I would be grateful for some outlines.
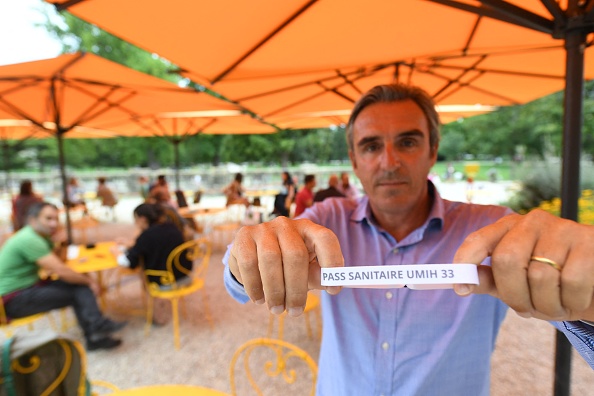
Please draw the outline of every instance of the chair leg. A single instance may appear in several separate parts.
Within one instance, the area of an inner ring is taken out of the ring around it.
[[[308,338],[312,339],[312,331],[310,323],[309,314],[309,312],[304,315],[305,319],[307,334],[308,334]]]
[[[203,292],[201,292],[204,306],[205,311],[205,315],[211,329],[211,330],[214,329],[214,326],[212,318],[209,307],[207,294]]]
[[[153,297],[149,295],[147,295],[147,308],[146,312],[147,316],[146,318],[147,320],[145,326],[145,336],[149,336],[148,335],[150,331],[150,328],[152,324],[153,312],[153,308],[154,304]]]
[[[267,334],[267,338],[271,338],[274,325],[274,321],[275,317],[272,313],[269,313],[269,318]]]
[[[179,312],[178,299],[174,297],[171,301],[172,307],[173,324],[174,338],[174,345],[176,350],[180,350],[179,328]]]
[[[280,315],[279,316],[279,333],[278,338],[279,340],[283,340],[284,326],[284,321],[285,315],[284,313]]]

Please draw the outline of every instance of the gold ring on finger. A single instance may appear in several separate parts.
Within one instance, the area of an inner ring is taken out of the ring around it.
[[[563,267],[553,260],[544,257],[536,256],[531,256],[530,259],[531,261],[535,261],[543,263],[548,265],[559,271],[561,271]]]

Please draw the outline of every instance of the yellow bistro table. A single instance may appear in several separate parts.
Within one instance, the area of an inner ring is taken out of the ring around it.
[[[191,396],[230,396],[223,392],[203,387],[187,385],[156,385],[154,386],[149,386],[117,391],[109,395],[114,396]]]
[[[105,298],[103,292],[105,290],[105,286],[103,282],[102,272],[108,270],[113,269],[118,267],[117,260],[115,256],[110,252],[110,248],[117,244],[114,242],[100,242],[94,245],[77,245],[78,253],[76,256],[66,260],[66,264],[75,271],[81,273],[97,273],[97,280],[101,289],[100,302],[102,308],[105,308],[106,304]]]

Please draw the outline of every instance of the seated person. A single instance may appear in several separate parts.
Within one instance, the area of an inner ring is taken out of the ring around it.
[[[72,208],[79,205],[82,205],[86,212],[86,205],[83,196],[83,190],[78,183],[78,179],[75,177],[71,177],[68,181],[68,186],[66,186],[66,194],[67,194],[65,203],[67,207]]]
[[[321,202],[327,198],[334,197],[340,197],[344,198],[346,196],[338,190],[339,180],[337,175],[333,174],[329,176],[328,185],[328,189],[319,190],[314,196],[314,202]]]
[[[163,220],[174,224],[182,234],[185,240],[193,239],[195,233],[200,231],[194,219],[182,217],[176,208],[170,205],[170,203],[167,199],[167,195],[162,192],[157,192],[154,196],[147,201],[147,203],[157,204],[161,207],[162,211]]]
[[[167,270],[167,258],[173,250],[184,242],[184,237],[178,228],[172,223],[164,220],[164,214],[162,206],[155,204],[142,204],[134,209],[134,217],[136,226],[140,229],[141,233],[135,241],[117,241],[127,249],[122,253],[117,245],[113,247],[112,252],[117,256],[118,264],[132,268],[142,265],[144,269],[161,270]],[[192,268],[192,262],[183,254],[180,258],[180,263],[187,271],[183,271],[173,265],[173,273],[178,285],[189,284],[191,280],[188,275]],[[162,325],[166,322],[164,309],[167,307],[158,304],[165,301],[158,300],[155,305],[153,323]],[[164,290],[172,286],[163,284],[160,276],[149,276],[148,282],[160,284]]]
[[[41,197],[33,192],[32,182],[29,180],[25,180],[21,183],[19,195],[16,196],[13,201],[12,213],[13,229],[16,232],[25,226],[27,222],[27,214],[30,207],[34,204],[43,201]]]
[[[0,250],[0,294],[5,307],[6,315],[11,318],[19,318],[60,308],[72,306],[78,322],[84,333],[88,350],[115,348],[121,344],[121,340],[110,337],[112,333],[124,327],[126,323],[113,321],[105,317],[100,311],[95,296],[101,291],[98,283],[90,276],[73,271],[53,252],[51,238],[59,228],[58,209],[52,203],[40,202],[31,206],[28,216],[28,224],[6,241]],[[50,276],[56,276],[59,280],[41,280],[39,274],[41,268]]]
[[[102,206],[113,207],[117,204],[118,201],[113,192],[106,184],[106,177],[100,177],[96,180],[98,180],[98,185],[96,194],[97,198],[101,199]]]
[[[226,206],[238,204],[244,204],[247,208],[250,204],[247,198],[244,197],[245,190],[242,184],[243,178],[242,173],[237,173],[234,178],[232,182],[224,188],[223,192],[226,197]]]

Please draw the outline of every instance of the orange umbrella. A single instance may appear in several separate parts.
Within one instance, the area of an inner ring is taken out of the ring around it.
[[[100,126],[164,112],[210,110],[237,110],[236,106],[207,94],[179,87],[174,84],[134,70],[91,54],[78,53],[61,56],[51,59],[12,65],[0,66],[0,119],[15,118],[29,121],[34,125],[57,138],[58,144],[63,193],[66,198],[66,179],[63,149],[63,137],[68,136],[75,136],[76,127],[106,129]],[[70,219],[67,211],[67,226],[70,240]],[[126,131],[120,131],[122,135],[127,135]]]

